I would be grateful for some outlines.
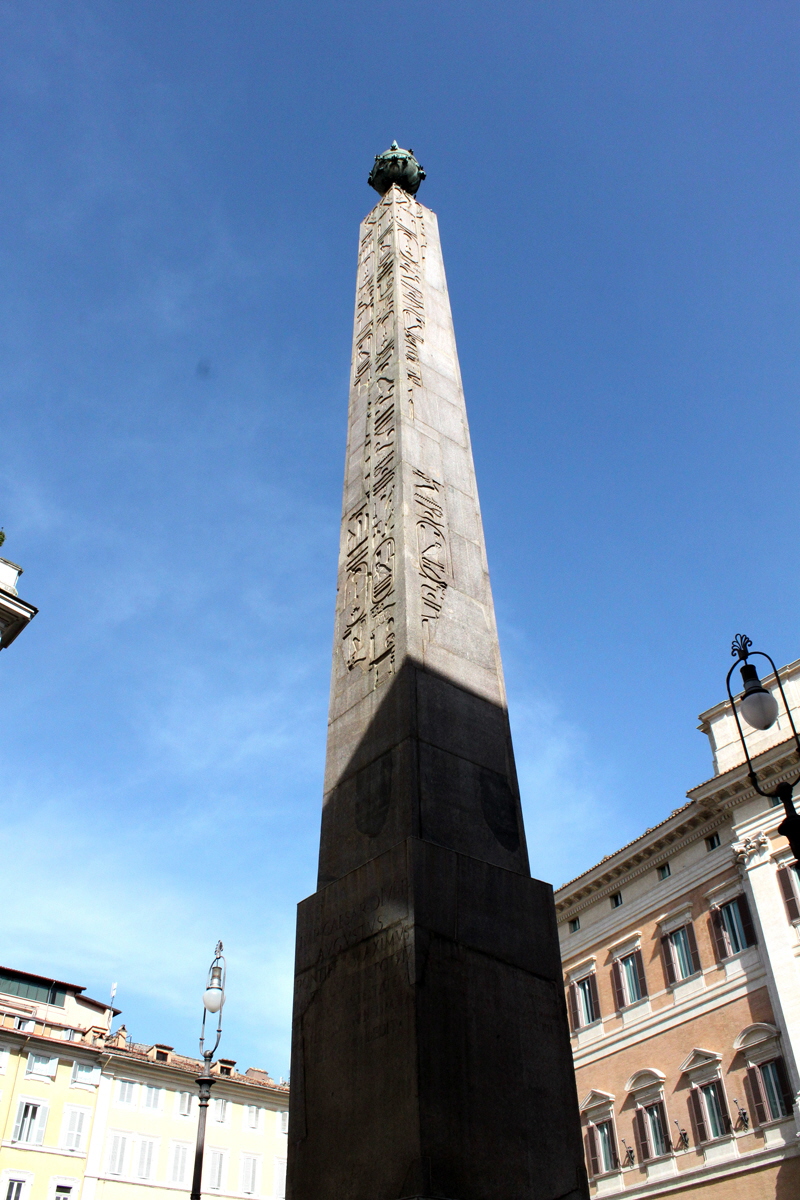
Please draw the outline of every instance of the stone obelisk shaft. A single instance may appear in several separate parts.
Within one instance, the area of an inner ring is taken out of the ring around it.
[[[467,421],[435,214],[393,185],[361,226],[348,438],[318,891],[299,906],[288,1180],[289,1200],[398,1200],[408,1197],[468,1200],[580,1200],[586,1192],[551,888],[530,878]]]

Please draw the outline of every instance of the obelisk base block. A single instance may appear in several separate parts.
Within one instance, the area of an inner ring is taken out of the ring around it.
[[[551,887],[547,884],[411,837],[305,900],[299,905],[287,1197],[298,1200],[584,1200],[587,1194]]]

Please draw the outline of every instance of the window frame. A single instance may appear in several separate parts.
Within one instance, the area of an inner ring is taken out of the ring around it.
[[[14,1144],[30,1146],[40,1146],[44,1144],[44,1138],[49,1118],[50,1105],[38,1097],[26,1096],[18,1096],[17,1112],[12,1130],[11,1140]],[[34,1131],[34,1137],[23,1138],[19,1136],[23,1130],[25,1107],[32,1107],[36,1109],[36,1116],[28,1118],[27,1131]]]
[[[662,934],[660,939],[665,976],[668,989],[691,978],[702,972],[702,965],[699,954],[696,937],[691,918]],[[678,969],[680,965],[679,957],[672,939],[680,933],[685,933],[691,962],[693,969],[689,974],[685,975],[680,974]]]
[[[61,1131],[58,1146],[68,1154],[86,1154],[91,1123],[92,1107],[68,1103],[63,1106]],[[77,1145],[69,1145],[69,1122],[74,1115],[81,1115],[81,1127],[77,1132]]]
[[[702,1078],[696,1082],[692,1081],[688,1097],[688,1104],[690,1119],[695,1138],[695,1144],[699,1147],[733,1137],[733,1126],[723,1082],[719,1074],[715,1076]],[[712,1126],[705,1089],[714,1089],[722,1121],[722,1132],[717,1134],[712,1133]]]
[[[48,1083],[54,1081],[57,1075],[59,1060],[58,1054],[38,1054],[32,1050],[27,1053],[27,1061],[25,1073],[25,1077]],[[37,1070],[32,1065],[37,1062],[46,1062],[52,1065],[52,1071],[46,1070]]]
[[[603,1018],[600,1010],[596,971],[592,969],[579,977],[569,981],[569,1008],[573,1032],[577,1032],[595,1024]],[[591,1005],[593,1015],[589,1019],[589,1005]],[[587,993],[582,985],[588,990],[588,1004]]]
[[[794,1096],[783,1056],[778,1054],[759,1062],[748,1065],[746,1072],[746,1088],[754,1127],[761,1128],[787,1120],[794,1115]],[[784,1110],[782,1115],[776,1116],[772,1114],[772,1108],[763,1073],[763,1067],[773,1067],[777,1075],[778,1097]]]
[[[187,1176],[191,1161],[190,1156],[192,1147],[191,1143],[178,1140],[174,1140],[170,1143],[168,1174],[168,1184],[182,1186],[187,1182]],[[176,1177],[176,1166],[180,1155],[182,1155],[182,1163],[183,1169],[179,1178]]]
[[[119,1077],[117,1083],[115,1103],[124,1108],[130,1110],[138,1109],[139,1091],[140,1083],[135,1080]],[[123,1087],[129,1087],[133,1089],[131,1100],[123,1099],[122,1094]]]
[[[637,1099],[633,1122],[638,1161],[643,1164],[667,1158],[674,1154],[669,1128],[669,1120],[663,1093],[659,1096]],[[655,1113],[658,1118],[660,1137],[665,1148],[656,1154],[653,1136],[653,1119],[650,1113]]]
[[[261,1193],[261,1176],[262,1170],[261,1155],[247,1151],[240,1154],[240,1192],[245,1195],[256,1196]],[[246,1179],[246,1173],[248,1164],[251,1172],[252,1188],[245,1187]]]
[[[612,965],[612,982],[617,1013],[650,997],[641,949],[638,945],[618,954],[614,959]],[[632,996],[631,976],[635,978],[638,995]]]
[[[757,945],[758,941],[747,898],[743,891],[742,891],[711,906],[709,918],[713,943],[718,962],[723,962]],[[730,939],[730,934],[723,915],[724,910],[729,909],[736,904],[745,944],[735,950]]]
[[[618,1172],[621,1168],[618,1147],[617,1134],[613,1111],[596,1120],[587,1120],[585,1141],[587,1156],[587,1161],[590,1177],[596,1178]],[[604,1145],[600,1130],[606,1127],[610,1129],[609,1142],[611,1165],[606,1165],[603,1150]]]

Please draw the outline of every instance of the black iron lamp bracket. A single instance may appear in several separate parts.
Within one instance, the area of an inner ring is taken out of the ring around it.
[[[766,658],[773,671],[799,754],[800,756],[800,736],[795,725],[778,670],[772,658],[764,652],[752,650],[752,640],[744,634],[737,634],[732,643],[731,654],[736,660],[727,674],[726,685],[741,742],[747,762],[749,779],[756,792],[762,796],[783,803],[785,817],[776,831],[787,838],[796,860],[800,863],[800,818],[794,806],[793,791],[800,778],[800,771],[794,780],[781,782],[771,791],[763,789],[760,784],[749,753],[738,710],[735,703],[730,681],[734,670],[755,655]]]

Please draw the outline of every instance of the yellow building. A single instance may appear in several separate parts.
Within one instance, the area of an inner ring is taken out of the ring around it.
[[[200,1061],[175,1054],[172,1046],[132,1044],[123,1028],[109,1034],[115,1009],[84,996],[81,987],[0,967],[0,1200],[133,1200],[134,1189],[143,1197],[147,1188],[170,1193],[177,1200],[190,1191],[198,1113],[196,1079],[201,1067]],[[240,1075],[231,1060],[219,1059],[211,1068],[216,1077],[207,1124],[203,1192],[242,1200],[282,1200],[284,1191],[288,1112],[288,1084],[276,1084],[265,1071],[252,1068]]]

